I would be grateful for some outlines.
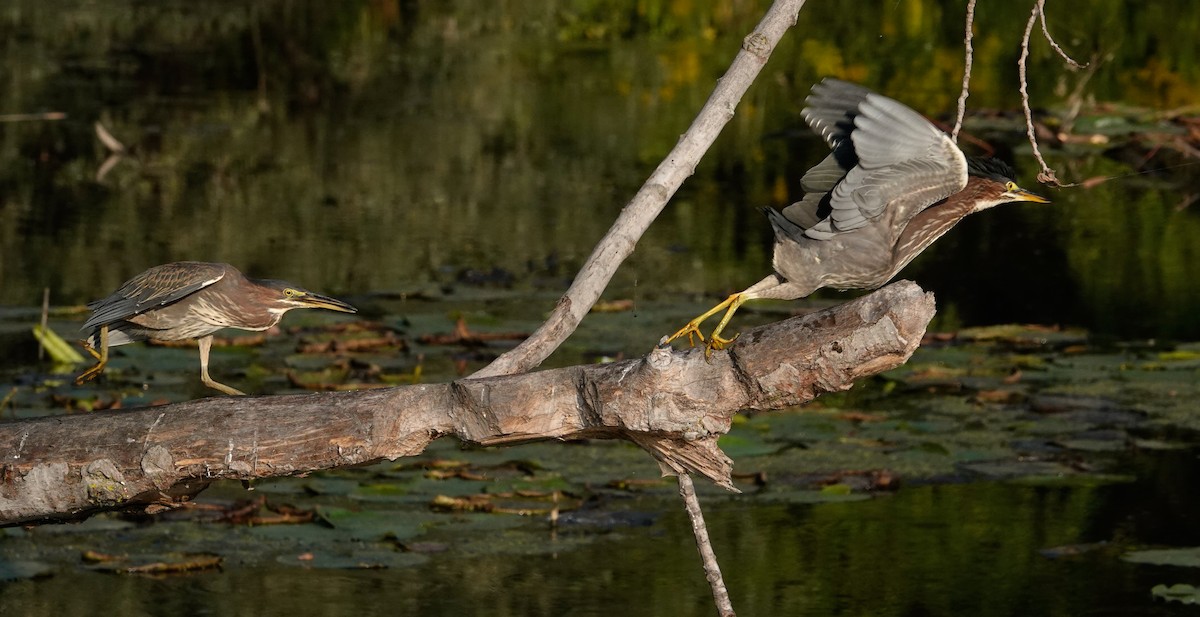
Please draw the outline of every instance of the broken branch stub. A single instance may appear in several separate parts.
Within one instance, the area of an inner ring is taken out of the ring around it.
[[[0,424],[0,525],[79,518],[100,510],[141,508],[192,496],[214,479],[254,479],[292,475],[419,454],[433,439],[447,434],[481,445],[502,445],[544,439],[624,438],[643,446],[671,471],[697,473],[732,491],[731,462],[717,447],[717,438],[729,430],[733,415],[743,409],[775,409],[807,402],[823,392],[848,389],[854,380],[900,365],[915,350],[934,311],[933,298],[911,282],[901,282],[843,305],[745,332],[734,347],[706,362],[702,350],[656,349],[643,358],[609,364],[571,367],[518,375],[362,391],[240,398],[222,397],[158,407],[16,421]]]

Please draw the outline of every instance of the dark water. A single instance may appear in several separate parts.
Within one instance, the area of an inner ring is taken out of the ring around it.
[[[180,259],[227,260],[256,275],[290,279],[332,293],[353,294],[451,284],[480,272],[496,284],[561,290],[629,197],[685,129],[767,3],[583,2],[265,2],[257,4],[157,2],[76,3],[12,0],[0,18],[7,45],[0,81],[0,113],[63,112],[65,121],[0,122],[0,305],[33,306],[49,286],[55,304],[77,304],[99,297],[147,266]],[[1118,335],[1196,338],[1200,294],[1188,272],[1199,257],[1200,222],[1188,199],[1197,188],[1189,167],[1134,176],[1139,172],[1187,163],[1176,148],[1154,146],[1182,129],[1153,126],[1154,113],[1196,101],[1197,40],[1173,35],[1198,18],[1187,4],[1075,1],[1052,6],[1049,24],[1070,52],[1098,63],[1093,73],[1068,72],[1040,40],[1030,60],[1033,105],[1060,114],[1074,101],[1144,106],[1146,112],[1088,112],[1074,121],[1077,133],[1108,136],[1109,145],[1046,150],[1064,180],[1122,176],[1092,189],[1046,190],[1053,206],[1010,206],[967,221],[903,273],[937,292],[944,326],[1026,321],[1075,325]],[[786,204],[799,197],[798,176],[824,154],[798,117],[808,87],[827,74],[858,80],[935,117],[947,118],[959,93],[961,8],[924,2],[879,0],[847,16],[836,3],[810,2],[723,134],[615,280],[611,295],[724,294],[756,282],[769,268],[770,232],[756,207]],[[996,121],[990,112],[1018,108],[1014,65],[1026,8],[1002,4],[981,7],[971,109],[990,118],[967,127],[1021,167],[1023,184],[1033,187],[1034,165],[1011,113]],[[108,153],[93,132],[98,121],[132,152],[97,179]],[[1165,132],[1131,141],[1128,130],[1138,126]]]
[[[1149,589],[1159,583],[1194,582],[1194,570],[1125,563],[1116,555],[1139,545],[1200,543],[1196,484],[1200,469],[1195,451],[1137,456],[1123,463],[1139,480],[1090,486],[1041,486],[995,483],[912,486],[864,502],[783,505],[752,494],[734,498],[706,495],[708,523],[739,615],[998,615],[1186,615],[1182,607],[1152,600]],[[523,539],[516,552],[496,551],[492,544],[509,544],[510,530],[486,539],[448,538],[449,548],[416,567],[385,570],[313,570],[269,564],[161,579],[82,572],[76,567],[47,579],[7,584],[0,593],[0,611],[23,615],[430,615],[712,615],[713,611],[685,516],[668,496],[625,499],[615,510],[648,513],[623,519],[632,524],[598,528],[563,525],[552,535],[544,520],[531,520],[518,530]],[[1062,556],[1049,549],[1086,544],[1077,554]],[[80,533],[79,546],[88,546],[87,534]]]

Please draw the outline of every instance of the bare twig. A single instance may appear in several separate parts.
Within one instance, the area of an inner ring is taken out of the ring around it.
[[[95,133],[103,145],[113,154],[124,154],[127,148],[117,139],[98,121],[94,123]]]
[[[965,55],[964,62],[964,68],[961,93],[958,100],[956,121],[952,133],[952,139],[957,142],[964,118],[966,107],[966,101],[969,95],[969,85],[972,68],[973,56],[973,23],[976,0],[969,0],[967,5],[966,12],[964,40]]]
[[[1026,121],[1027,135],[1035,157],[1041,167],[1037,178],[1040,183],[1058,185],[1054,170],[1047,165],[1040,151],[1035,134],[1035,129],[1029,100],[1026,68],[1029,51],[1029,44],[1033,27],[1043,7],[1044,0],[1038,0],[1035,4],[1023,34],[1020,57],[1018,63],[1020,86],[1019,90],[1022,98],[1022,105]]]
[[[720,617],[734,617],[735,613],[707,532],[707,528],[691,477],[686,473],[679,473],[677,476],[680,494],[685,503],[685,507],[690,519],[707,580],[710,584],[717,609]]]
[[[478,378],[512,374],[530,370],[547,358],[576,328],[598,298],[620,265],[633,251],[637,242],[686,178],[690,176],[701,158],[733,115],[735,107],[764,65],[781,37],[796,21],[804,0],[776,0],[754,31],[743,40],[742,48],[687,131],[627,205],[608,233],[600,241],[566,293],[559,301],[552,314],[532,336],[472,376]]]
[[[68,115],[63,112],[42,112],[39,113],[0,114],[0,122],[14,122],[37,121],[56,121],[65,119]]]
[[[1045,21],[1044,8],[1045,0],[1036,0],[1023,34],[1021,49],[1021,53],[1018,64],[1022,105],[1026,121],[1027,134],[1034,155],[1041,166],[1037,179],[1041,183],[1061,187],[1076,186],[1072,184],[1062,184],[1056,177],[1055,171],[1047,165],[1041,153],[1035,134],[1035,130],[1029,98],[1026,66],[1029,54],[1029,44],[1034,24],[1040,18],[1044,35],[1050,44],[1071,66],[1079,68],[1083,66],[1071,59],[1057,44],[1050,35]]]
[[[1059,55],[1065,61],[1071,66],[1077,69],[1087,68],[1091,62],[1082,65],[1070,57],[1056,42],[1050,34],[1047,27],[1044,8],[1044,0],[1039,0],[1039,7],[1038,12],[1040,15],[1040,20],[1043,33],[1046,39],[1051,46]]]

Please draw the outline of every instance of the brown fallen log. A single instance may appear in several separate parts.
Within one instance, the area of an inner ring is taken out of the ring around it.
[[[733,415],[743,409],[769,410],[808,402],[823,392],[848,389],[854,381],[902,364],[915,350],[934,311],[933,297],[905,280],[840,306],[744,332],[728,353],[718,353],[707,363],[701,350],[657,348],[641,358],[611,364],[580,366],[509,376],[361,391],[251,397],[217,397],[166,406],[24,420],[0,424],[0,526],[77,519],[101,510],[159,508],[192,496],[214,479],[256,479],[285,476],[418,454],[435,438],[450,435],[481,445],[512,444],[543,439],[624,438],[647,448],[669,471],[697,473],[732,491],[731,462],[717,447],[717,438],[729,429]]]

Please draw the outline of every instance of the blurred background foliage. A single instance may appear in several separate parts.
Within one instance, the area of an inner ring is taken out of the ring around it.
[[[625,203],[687,127],[768,3],[764,0],[419,1],[105,2],[9,0],[1,10],[0,113],[65,112],[65,121],[0,122],[0,305],[34,305],[47,285],[56,304],[86,303],[151,265],[181,259],[228,261],[255,275],[287,278],[330,293],[351,294],[453,284],[478,271],[500,285],[562,289]],[[1012,321],[1065,323],[1126,336],[1197,337],[1200,293],[1188,278],[1200,235],[1196,209],[1184,207],[1198,189],[1189,168],[1131,175],[1187,161],[1145,133],[1172,135],[1163,113],[1197,101],[1197,42],[1167,33],[1200,29],[1200,15],[1183,1],[1059,0],[1048,5],[1050,30],[1070,54],[1093,65],[1086,71],[1069,71],[1038,35],[1029,61],[1032,102],[1052,124],[1065,117],[1078,133],[1105,134],[1105,144],[1047,149],[1063,180],[1119,176],[1092,189],[1037,188],[1027,146],[1020,146],[1016,61],[1028,6],[980,2],[968,130],[1019,164],[1024,185],[1052,196],[1052,206],[1012,206],[969,219],[902,274],[938,293],[941,327]],[[756,207],[785,205],[800,196],[798,178],[825,149],[798,117],[808,88],[826,74],[860,81],[938,119],[951,119],[961,76],[963,7],[957,3],[879,0],[857,4],[809,1],[718,141],[616,278],[609,295],[646,297],[679,292],[721,295],[755,283],[770,267],[770,231]],[[99,179],[98,170],[109,154],[93,133],[98,121],[131,151]]]

